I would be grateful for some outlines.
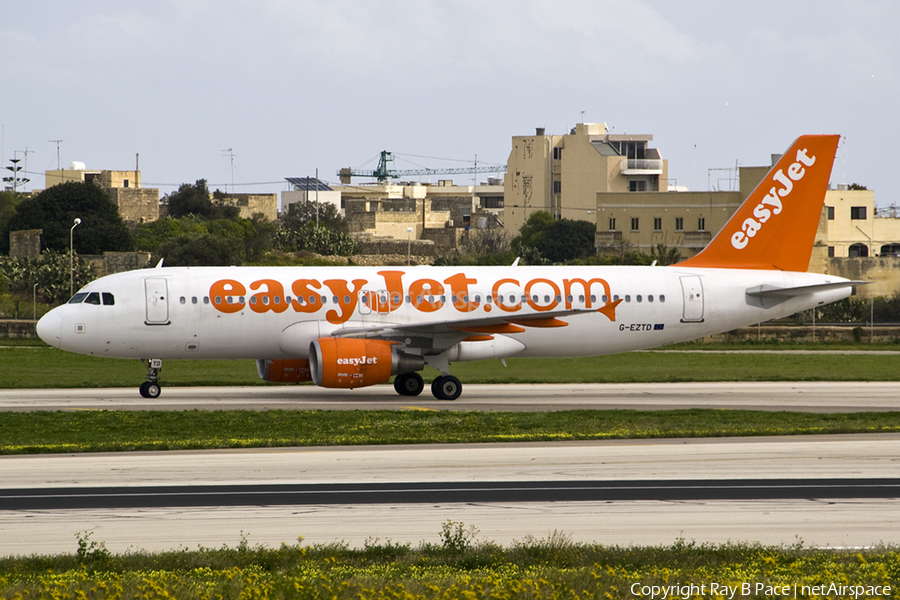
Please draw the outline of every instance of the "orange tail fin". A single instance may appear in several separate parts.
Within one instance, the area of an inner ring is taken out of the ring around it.
[[[679,266],[722,268],[769,269],[803,272],[807,270],[839,139],[839,135],[806,135],[797,139],[706,248],[693,257],[681,262]]]

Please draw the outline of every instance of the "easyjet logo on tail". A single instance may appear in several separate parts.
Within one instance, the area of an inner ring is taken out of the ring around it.
[[[788,200],[791,193],[794,188],[794,182],[800,181],[807,174],[807,168],[816,163],[816,157],[807,155],[807,148],[797,150],[795,161],[787,169],[787,173],[782,169],[777,170],[772,176],[775,184],[770,188],[769,192],[753,210],[753,218],[748,217],[740,224],[740,230],[734,232],[731,236],[731,243],[734,249],[743,250],[771,218],[782,213],[784,202]]]

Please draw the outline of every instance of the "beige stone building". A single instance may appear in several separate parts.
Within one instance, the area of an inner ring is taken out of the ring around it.
[[[594,221],[598,193],[621,192],[656,192],[667,189],[668,166],[658,150],[649,147],[653,135],[610,134],[605,123],[583,123],[577,125],[566,135],[548,135],[542,127],[537,129],[534,136],[513,136],[504,187],[504,211],[507,227],[516,232],[534,211],[547,211],[558,218]]]
[[[81,163],[72,163],[68,169],[52,170],[45,171],[45,188],[68,182],[92,182],[102,187],[117,206],[120,214],[127,224],[135,224],[154,221],[159,218],[159,190],[154,188],[141,188],[141,170],[124,171],[102,170],[87,170]]]
[[[456,186],[449,180],[444,180],[435,185],[414,183],[399,184],[389,183],[355,186],[335,185],[334,190],[339,192],[351,233],[358,237],[406,239],[431,239],[441,246],[455,246],[459,233],[472,228],[483,228],[502,224],[503,200],[503,188],[499,180],[490,180],[485,184],[474,186]]]
[[[678,249],[683,259],[693,256],[705,247],[733,214],[768,171],[770,167],[743,167],[739,173],[739,189],[735,191],[596,192],[596,240],[598,251],[610,254],[632,249],[648,254],[659,245]]]
[[[883,211],[879,214],[875,206],[873,190],[850,190],[840,185],[837,190],[828,190],[825,200],[825,231],[829,257],[861,257],[900,256],[900,221],[894,211]]]
[[[238,207],[240,211],[239,218],[251,219],[255,214],[261,214],[268,220],[275,220],[278,215],[278,195],[274,193],[269,194],[235,193],[226,193],[219,197],[218,201],[224,204]]]

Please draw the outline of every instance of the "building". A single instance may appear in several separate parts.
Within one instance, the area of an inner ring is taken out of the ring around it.
[[[596,241],[599,252],[611,254],[633,249],[649,254],[654,249],[662,245],[668,248],[677,248],[684,259],[693,256],[706,246],[768,172],[769,167],[742,167],[739,172],[739,189],[735,191],[596,192]]]
[[[825,238],[827,242],[829,257],[852,257],[900,256],[900,221],[897,217],[896,210],[877,211],[874,200],[874,191],[858,189],[852,190],[842,185],[836,190],[827,191],[825,202]]]
[[[93,182],[105,190],[111,199],[117,206],[120,214],[126,223],[131,225],[154,221],[159,218],[159,189],[141,187],[141,171],[86,170],[83,163],[73,162],[68,169],[52,170],[45,171],[45,189],[66,182]]]
[[[218,195],[216,201],[225,205],[234,206],[239,208],[239,218],[251,219],[255,214],[261,214],[269,221],[275,220],[278,216],[278,197],[276,193],[266,194],[238,193],[223,193]]]
[[[285,179],[292,185],[292,190],[282,192],[281,201],[281,213],[287,213],[291,205],[298,202],[307,203],[311,201],[316,202],[333,204],[342,215],[344,207],[341,192],[332,188],[326,183],[314,177],[289,177]]]
[[[667,189],[667,161],[662,159],[659,150],[649,147],[653,135],[610,134],[605,123],[583,123],[577,125],[566,135],[548,135],[543,128],[537,128],[534,136],[513,136],[504,187],[504,211],[507,227],[516,232],[534,211],[547,211],[558,218],[594,221],[598,192],[656,192]]]

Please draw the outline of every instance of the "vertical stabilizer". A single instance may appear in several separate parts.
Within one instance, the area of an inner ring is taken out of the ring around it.
[[[705,249],[693,257],[681,262],[679,266],[714,268],[771,269],[803,272],[807,270],[839,139],[839,135],[805,135],[796,140]]]

